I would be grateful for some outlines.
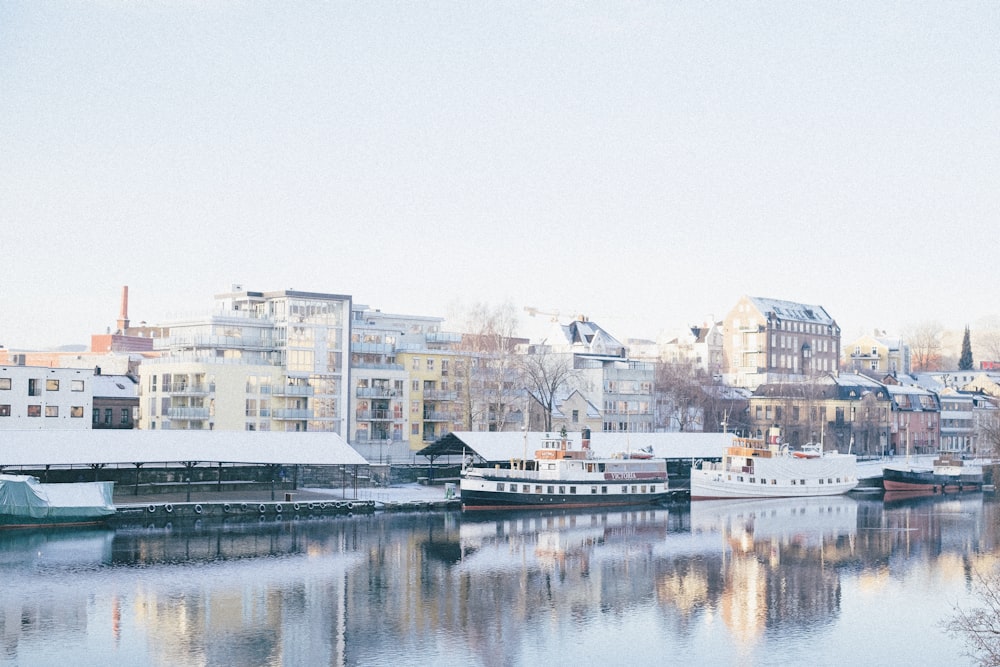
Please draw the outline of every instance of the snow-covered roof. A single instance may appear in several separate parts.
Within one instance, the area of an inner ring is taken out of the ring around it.
[[[254,464],[315,465],[365,465],[367,461],[339,435],[325,432],[208,431],[180,430],[126,430],[108,429],[86,430],[53,430],[0,430],[0,466],[66,465],[160,463],[191,461]]]
[[[772,312],[782,320],[791,320],[829,325],[835,324],[833,319],[822,306],[805,304],[778,299],[759,297],[748,297],[758,310],[762,313]]]
[[[655,458],[675,459],[720,458],[726,447],[731,446],[734,435],[730,433],[677,432],[671,433],[620,433],[592,432],[590,446],[596,456],[602,457],[651,447]],[[546,437],[555,437],[557,433],[530,432],[454,432],[418,453],[432,452],[436,455],[459,454],[466,448],[487,461],[501,461],[517,458],[532,457]],[[566,436],[570,440],[572,449],[580,449],[581,433],[571,433]]]
[[[134,399],[138,397],[138,385],[133,379],[128,376],[122,375],[95,375],[91,381],[93,396],[101,398],[127,398]]]

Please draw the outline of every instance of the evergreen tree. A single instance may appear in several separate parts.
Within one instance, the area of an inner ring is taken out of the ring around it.
[[[961,355],[959,361],[959,370],[971,370],[973,367],[973,359],[971,345],[969,325],[968,324],[965,328],[961,351]]]

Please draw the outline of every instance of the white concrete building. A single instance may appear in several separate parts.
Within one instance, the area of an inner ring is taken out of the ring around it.
[[[9,365],[0,367],[0,430],[85,430],[90,428],[93,405],[93,370]]]

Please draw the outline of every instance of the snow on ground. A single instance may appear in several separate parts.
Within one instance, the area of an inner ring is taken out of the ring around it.
[[[359,488],[357,492],[357,499],[393,503],[417,501],[438,501],[446,499],[446,486],[440,485],[423,485],[415,483],[387,487]],[[302,490],[320,494],[325,494],[339,499],[343,494],[342,489],[302,488]],[[454,487],[454,498],[458,497],[457,483]],[[353,496],[352,490],[348,490],[349,494]]]

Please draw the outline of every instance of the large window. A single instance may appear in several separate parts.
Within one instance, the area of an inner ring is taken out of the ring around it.
[[[58,406],[45,406],[45,417],[59,417],[59,410]]]
[[[84,406],[71,406],[70,411],[70,418],[83,418],[84,414]]]
[[[41,417],[41,405],[27,405],[27,417]]]
[[[0,378],[0,390],[10,390],[12,386],[12,382],[11,378]]]
[[[0,404],[0,417],[9,417],[11,414],[11,406],[8,404]]]
[[[58,379],[46,379],[46,391],[59,391],[60,383]]]
[[[85,385],[83,380],[71,380],[71,391],[76,392],[80,392],[84,391]]]

